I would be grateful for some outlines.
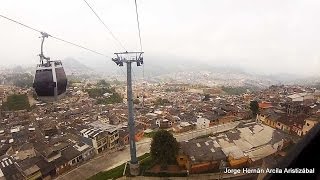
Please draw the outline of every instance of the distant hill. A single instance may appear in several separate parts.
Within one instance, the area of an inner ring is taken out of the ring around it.
[[[77,60],[73,58],[67,58],[63,60],[62,59],[63,66],[65,71],[67,75],[72,74],[81,74],[94,73],[94,70],[91,68],[85,65]]]

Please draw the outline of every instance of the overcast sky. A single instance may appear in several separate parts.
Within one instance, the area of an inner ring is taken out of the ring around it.
[[[143,47],[146,54],[145,61],[152,61],[154,56],[167,57],[171,60],[185,59],[208,62],[219,65],[236,66],[263,73],[273,73],[320,74],[320,0],[194,0],[138,0]],[[53,35],[82,45],[111,56],[113,52],[123,51],[106,30],[82,0],[0,0],[0,14],[17,20]],[[40,45],[39,34],[0,17],[0,64],[30,64],[37,63]],[[134,0],[87,0],[101,17],[115,35],[124,45],[128,51],[139,50],[139,44],[135,12]],[[49,38],[45,43],[45,54],[53,59],[63,59],[67,57],[73,57],[89,61],[93,59],[105,60],[100,56]]]

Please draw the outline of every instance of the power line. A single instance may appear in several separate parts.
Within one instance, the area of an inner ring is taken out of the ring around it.
[[[7,17],[0,14],[1,17],[13,22],[23,26],[30,29],[34,31],[36,31],[40,33],[43,31],[41,31],[26,25],[17,21]]]
[[[139,36],[140,44],[140,51],[142,51],[142,46],[141,33],[139,20],[138,9],[137,5],[137,1],[135,0],[136,14],[137,23],[138,27]]]
[[[112,32],[110,29],[103,21],[99,16],[90,5],[86,0],[84,0],[84,1],[91,10],[99,20],[101,22],[111,35],[119,44],[125,51],[127,51],[125,47],[124,46]]]
[[[140,46],[140,50],[141,52],[143,48],[142,47],[142,43],[141,32],[140,27],[139,16],[138,11],[137,0],[135,0],[135,2],[136,15],[137,23],[139,36]],[[145,68],[144,62],[142,67],[143,71],[143,75],[142,73],[143,79],[143,107],[144,105],[144,98],[145,94],[144,96],[145,88],[145,70],[144,66]]]
[[[69,41],[64,40],[60,38],[54,36],[50,36],[53,38],[61,41],[75,46],[81,48],[92,52],[106,57],[108,58],[112,58],[111,57],[106,55],[93,50],[87,48],[80,45],[78,45]]]
[[[110,58],[110,56],[108,56],[102,53],[100,53],[94,50],[92,50],[83,46],[77,44],[63,39],[49,34],[47,35],[55,39],[72,45],[86,50],[103,56]],[[20,25],[37,32],[42,33],[44,32],[39,30],[24,24],[25,23],[22,23],[7,17],[0,14],[0,17],[4,18],[10,21]]]

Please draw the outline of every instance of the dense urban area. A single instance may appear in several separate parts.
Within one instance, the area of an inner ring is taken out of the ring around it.
[[[142,172],[141,176],[154,176],[166,174],[173,176],[190,176],[201,173],[212,173],[218,176],[222,166],[233,168],[248,167],[271,167],[281,159],[320,120],[320,90],[312,87],[293,85],[275,85],[255,91],[243,88],[221,87],[211,87],[203,85],[141,81],[134,83],[135,139]],[[56,102],[46,103],[38,100],[28,80],[19,77],[17,81],[2,80],[0,87],[0,98],[1,102],[0,149],[0,178],[11,179],[35,179],[39,178],[48,179],[52,178],[63,179],[96,179],[119,178],[126,175],[126,164],[130,157],[128,145],[129,137],[127,114],[126,86],[124,82],[105,79],[95,80],[73,80],[69,82],[67,92],[63,98]],[[174,157],[174,162],[167,164],[165,169],[159,162],[153,162],[150,152],[151,139],[159,132],[164,130],[171,133],[178,143],[178,150]],[[114,172],[119,175],[107,176],[109,171]],[[231,173],[230,177],[240,175]]]

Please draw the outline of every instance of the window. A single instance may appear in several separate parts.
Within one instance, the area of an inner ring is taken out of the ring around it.
[[[307,127],[308,126],[311,124],[307,123]]]

